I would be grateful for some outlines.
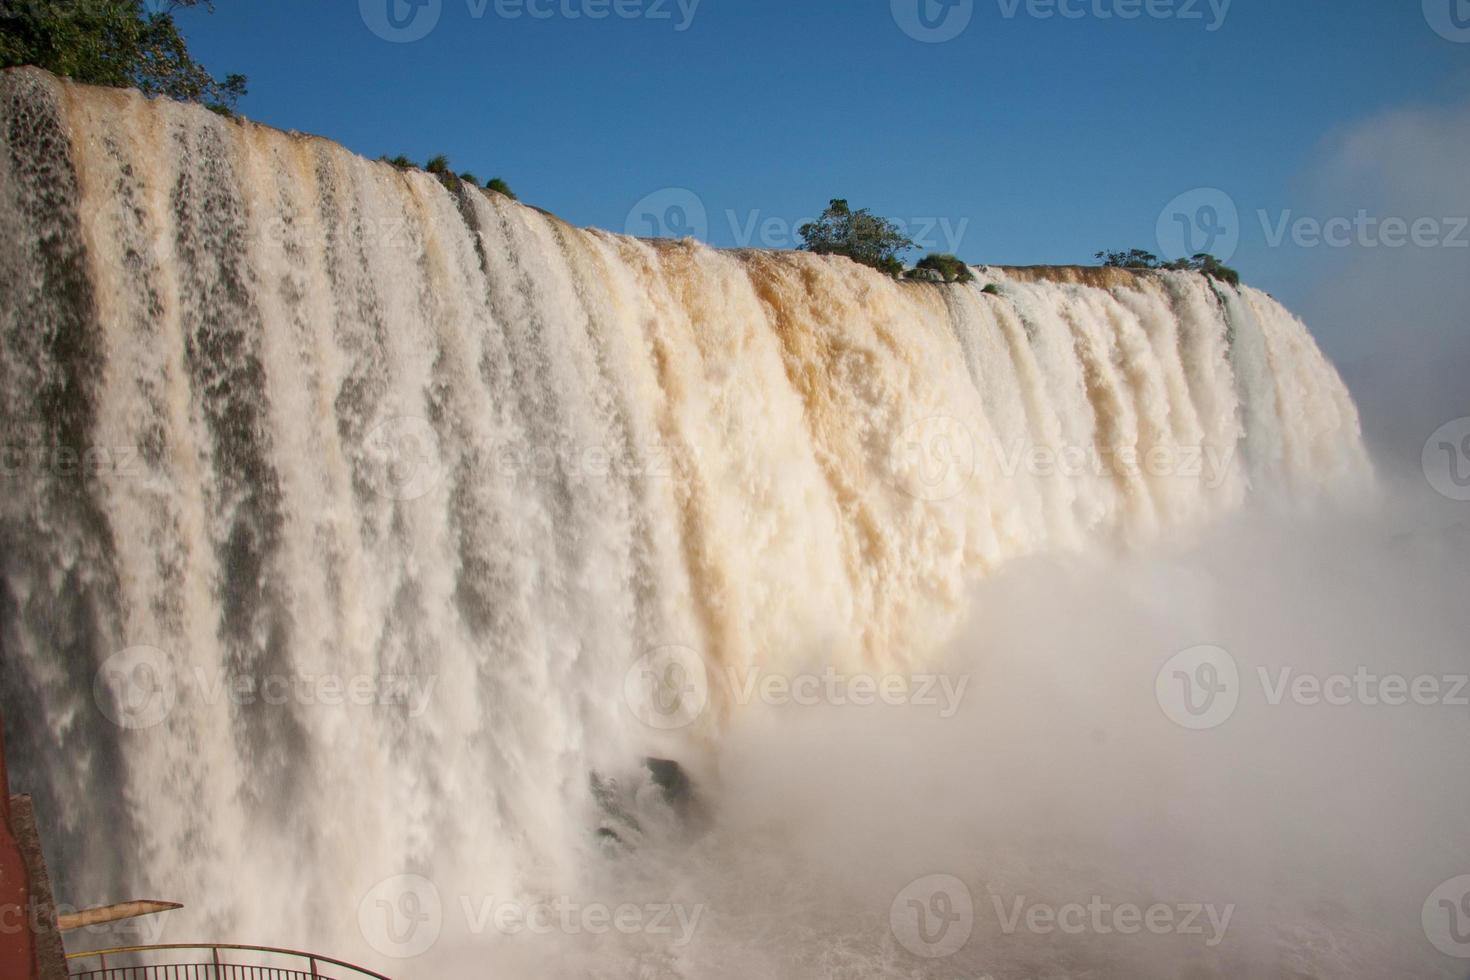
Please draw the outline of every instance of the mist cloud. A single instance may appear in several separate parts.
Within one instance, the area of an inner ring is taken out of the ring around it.
[[[1416,462],[1426,438],[1443,423],[1470,414],[1470,247],[1398,247],[1357,247],[1322,251],[1327,269],[1300,310],[1338,364],[1360,404],[1371,446],[1386,465]],[[1353,217],[1362,209],[1379,219],[1464,218],[1470,215],[1470,180],[1465,179],[1470,153],[1470,103],[1446,108],[1412,108],[1387,113],[1348,127],[1325,143],[1321,156],[1305,175],[1307,206],[1315,214]]]

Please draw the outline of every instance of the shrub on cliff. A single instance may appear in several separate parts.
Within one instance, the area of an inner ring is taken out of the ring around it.
[[[853,211],[846,200],[833,199],[828,208],[816,221],[802,226],[798,231],[803,241],[802,250],[825,255],[842,255],[896,277],[903,271],[900,255],[916,246],[893,221],[874,215],[866,209]]]
[[[477,188],[481,186],[479,178],[471,172],[454,173],[447,155],[440,154],[432,158],[421,167],[406,156],[400,155],[390,158],[385,155],[379,158],[381,162],[386,163],[400,170],[421,169],[435,176],[450,190],[456,190],[461,182],[466,183]],[[485,182],[483,186],[485,190],[502,194],[513,200],[518,199],[507,183],[497,176]]]
[[[904,278],[915,281],[925,282],[942,283],[945,281],[943,275],[936,270],[930,268],[916,267],[903,273]]]
[[[459,175],[455,174],[446,155],[441,154],[433,157],[424,165],[425,171],[436,177],[445,188],[452,192],[457,192],[463,178]],[[472,182],[474,186],[478,186],[477,182]]]
[[[1178,271],[1190,271],[1197,272],[1209,278],[1224,282],[1234,286],[1240,286],[1240,274],[1235,270],[1225,265],[1212,255],[1205,253],[1199,253],[1188,259],[1180,259],[1170,262],[1159,264],[1157,268]]]
[[[1240,275],[1236,270],[1223,264],[1212,255],[1201,253],[1188,260],[1185,267],[1201,273],[1207,277],[1219,280],[1236,287],[1240,286]]]
[[[914,272],[922,271],[932,273],[945,283],[967,283],[973,281],[974,275],[970,268],[961,260],[951,254],[931,253],[917,263]]]
[[[0,2],[0,68],[32,65],[86,84],[135,88],[147,95],[159,95],[203,105],[229,115],[247,91],[247,78],[233,73],[218,80],[192,58],[173,18],[174,10],[211,5],[207,0],[171,0],[161,12],[151,12],[141,0],[90,0],[86,3],[37,1],[26,3]]]

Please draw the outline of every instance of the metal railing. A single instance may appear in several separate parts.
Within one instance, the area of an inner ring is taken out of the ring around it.
[[[169,944],[165,945],[123,947],[67,954],[70,977],[74,980],[362,980],[390,980],[382,975],[342,961],[316,954],[278,948],[221,944]],[[195,951],[193,956],[176,955],[184,951]],[[271,962],[243,962],[263,959]]]

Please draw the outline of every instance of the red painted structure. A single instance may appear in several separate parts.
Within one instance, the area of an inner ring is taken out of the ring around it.
[[[31,889],[26,864],[12,828],[8,776],[5,766],[3,726],[0,726],[0,977],[40,980],[35,938],[30,927]]]

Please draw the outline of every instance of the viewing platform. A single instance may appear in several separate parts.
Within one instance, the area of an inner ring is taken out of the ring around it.
[[[345,962],[316,954],[276,948],[218,944],[167,944],[127,947],[67,954],[68,977],[80,980],[364,980],[391,980],[385,976]]]
[[[3,738],[0,734],[0,920],[0,980],[276,980],[391,980],[383,975],[331,957],[281,948],[223,944],[171,944],[122,947],[66,953],[63,936],[66,932],[172,910],[181,907],[170,902],[136,901],[59,915],[43,856],[36,817],[29,796],[10,796]],[[8,927],[19,916],[26,927]]]

